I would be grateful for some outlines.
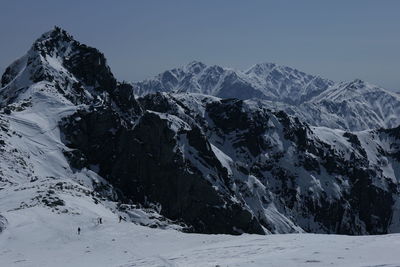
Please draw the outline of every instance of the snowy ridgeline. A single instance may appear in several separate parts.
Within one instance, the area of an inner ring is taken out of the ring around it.
[[[400,94],[385,89],[357,79],[347,82],[335,82],[316,76],[304,73],[296,69],[271,63],[256,64],[248,70],[244,71],[235,70],[218,66],[208,66],[203,63],[194,61],[185,66],[166,71],[151,79],[132,83],[135,94],[142,96],[157,92],[180,93],[195,93],[216,96],[222,98],[234,98],[253,101],[275,110],[281,110],[298,117],[312,125],[354,131],[372,129],[381,127],[386,128],[397,127],[400,123]]]

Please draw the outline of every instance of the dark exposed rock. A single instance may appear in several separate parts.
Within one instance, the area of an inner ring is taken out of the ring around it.
[[[135,99],[135,97],[133,93],[133,90],[131,85],[126,83],[118,83],[116,88],[112,93],[111,95],[115,101],[119,108],[120,108],[125,112],[132,111],[134,115],[135,114],[139,114],[143,111],[142,110],[139,104]]]
[[[116,88],[116,81],[107,64],[104,55],[96,49],[85,45],[78,42],[64,30],[56,26],[51,32],[45,34],[35,42],[34,47],[44,58],[47,55],[61,57],[65,68],[81,81],[85,86],[90,86],[99,91],[112,90]],[[39,75],[38,80],[47,80],[51,79],[51,76],[40,77]],[[67,49],[71,50],[73,52],[67,54]]]
[[[7,219],[3,216],[1,214],[0,217],[0,233],[4,231],[8,223]]]
[[[237,138],[234,143],[234,147],[247,147],[253,156],[260,154],[262,150],[266,149],[268,145],[267,145],[261,135],[266,131],[269,117],[264,113],[260,111],[247,111],[243,109],[243,100],[227,99],[220,102],[215,102],[206,106],[206,111],[215,124],[225,135],[235,131],[240,131]]]
[[[232,202],[229,195],[216,191],[208,181],[203,178],[199,170],[184,159],[181,153],[175,153],[177,133],[169,129],[167,121],[161,119],[157,114],[146,112],[132,131],[118,125],[118,119],[107,110],[84,114],[74,114],[81,118],[78,122],[73,118],[68,122],[64,124],[63,131],[67,135],[68,143],[71,148],[79,148],[86,156],[90,164],[99,164],[100,168],[99,174],[106,178],[128,198],[138,203],[153,202],[162,204],[162,215],[173,220],[181,219],[192,227],[194,231],[206,233],[228,233],[233,234],[242,232],[257,233],[263,233],[262,229],[251,213],[244,208],[242,204]],[[210,151],[210,146],[200,129],[182,130],[179,135],[187,137],[189,144],[200,151],[203,159],[210,168],[215,168],[223,180],[227,181],[227,173],[220,163]],[[117,129],[115,135],[110,135],[109,129]]]
[[[397,192],[397,186],[391,181],[381,178],[384,187],[390,190],[384,190],[374,182],[379,174],[370,168],[365,150],[355,134],[347,133],[343,134],[353,146],[350,158],[346,158],[335,149],[332,144],[325,143],[319,139],[308,125],[282,112],[272,113],[266,110],[249,108],[240,100],[229,99],[217,101],[205,104],[206,116],[212,120],[212,125],[207,124],[202,117],[195,116],[190,108],[175,99],[173,95],[158,94],[151,96],[147,96],[139,100],[148,109],[164,112],[171,113],[189,122],[188,115],[203,127],[207,137],[218,136],[220,141],[214,141],[214,146],[219,144],[223,147],[230,142],[239,151],[240,157],[247,160],[247,165],[236,165],[237,170],[244,175],[254,175],[263,182],[266,176],[273,175],[265,182],[278,183],[277,187],[269,188],[270,192],[275,194],[285,208],[285,213],[294,214],[291,216],[313,216],[314,220],[320,227],[318,232],[322,232],[346,234],[381,234],[387,231],[391,216],[391,208],[394,202],[394,196]],[[312,191],[298,191],[299,184],[304,183],[306,178],[292,172],[292,164],[298,168],[302,168],[311,174],[322,176],[327,173],[331,180],[324,182],[324,190],[333,190],[335,182],[342,187],[341,195],[333,198],[324,191],[317,194]],[[281,124],[283,137],[295,148],[297,159],[288,164],[280,165],[290,156],[283,151],[276,150],[274,143],[270,143],[264,136],[272,135],[275,130],[267,124],[274,115]],[[304,224],[298,220],[299,225],[306,231],[317,231],[308,222]],[[260,162],[257,158],[263,153],[271,154],[271,161]],[[259,217],[260,222],[267,228],[271,230],[274,226]],[[242,148],[247,148],[249,153],[246,157],[246,151]],[[242,192],[245,197],[252,195]],[[386,206],[382,210],[379,206]],[[183,110],[183,114],[177,110]],[[338,179],[334,177],[346,177]]]

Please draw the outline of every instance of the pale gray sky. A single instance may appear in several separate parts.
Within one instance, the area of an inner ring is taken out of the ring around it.
[[[154,1],[150,0],[136,1],[99,1],[1,0],[0,17],[0,69],[2,70],[15,59],[24,54],[39,35],[57,25],[67,30],[79,41],[98,48],[105,54],[114,73],[119,79],[138,80],[150,77],[164,70],[185,64],[193,60],[245,70],[255,63],[270,62],[291,66],[312,74],[316,74],[338,81],[360,78],[390,89],[400,89],[400,1],[372,1],[368,0],[336,1],[237,1],[233,0],[175,1]]]

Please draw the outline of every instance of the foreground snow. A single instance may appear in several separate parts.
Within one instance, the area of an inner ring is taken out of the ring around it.
[[[119,223],[116,215],[105,210],[96,210],[89,216],[56,214],[45,208],[36,207],[7,213],[8,225],[5,231],[0,234],[0,266],[400,266],[400,256],[398,249],[400,242],[400,235],[396,234],[381,236],[359,236],[355,237],[331,235],[301,234],[275,235],[260,236],[256,235],[246,235],[238,236],[187,234],[172,230],[161,230],[144,227],[125,222]],[[96,224],[95,213],[103,216],[104,223],[100,226]],[[77,235],[76,231],[78,224],[82,229],[81,235]]]

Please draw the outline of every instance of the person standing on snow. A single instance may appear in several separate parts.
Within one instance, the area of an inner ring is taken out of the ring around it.
[[[80,235],[81,230],[79,226],[78,228],[78,232],[77,230],[78,235]]]

